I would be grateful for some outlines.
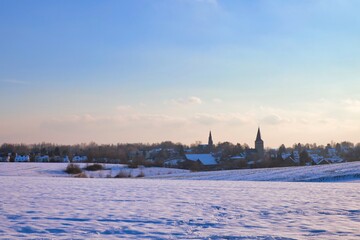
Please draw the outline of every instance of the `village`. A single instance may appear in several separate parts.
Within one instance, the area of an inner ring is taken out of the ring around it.
[[[259,168],[280,167],[331,164],[352,161],[356,161],[360,156],[360,149],[359,144],[355,145],[349,142],[327,144],[326,146],[318,146],[315,144],[295,144],[291,147],[286,147],[282,145],[277,149],[264,148],[264,142],[261,137],[260,128],[258,128],[253,149],[246,144],[234,144],[227,142],[215,144],[214,143],[211,131],[210,131],[207,144],[194,144],[190,146],[186,146],[179,143],[166,142],[151,145],[139,144],[98,145],[94,143],[71,146],[60,146],[49,144],[44,144],[28,146],[22,144],[18,145],[4,144],[0,147],[0,162],[64,162],[81,163],[85,162],[92,163],[110,163],[127,164],[134,169],[140,166],[152,167],[150,166],[188,169],[193,171],[212,170],[220,170],[250,168]]]

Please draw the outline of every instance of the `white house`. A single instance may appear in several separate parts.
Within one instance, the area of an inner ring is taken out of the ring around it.
[[[17,155],[15,158],[15,162],[29,162],[30,160],[30,159],[29,155]]]
[[[63,158],[63,162],[70,162],[69,157],[68,156],[64,156]]]
[[[333,163],[338,163],[345,162],[343,161],[345,160],[340,157],[335,155],[335,156],[330,157],[326,158],[327,161]]]
[[[3,156],[5,157],[0,157],[0,162],[9,162],[10,160],[10,156]]]
[[[50,159],[48,155],[45,155],[41,156],[37,156],[35,159],[36,162],[49,162],[49,158]]]
[[[75,156],[72,158],[72,162],[86,162],[88,160],[87,156]]]
[[[185,161],[183,158],[173,158],[175,159],[170,159],[164,162],[164,167],[175,167],[179,165],[179,163],[181,163]]]

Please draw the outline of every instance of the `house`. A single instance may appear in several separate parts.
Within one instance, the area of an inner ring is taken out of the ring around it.
[[[88,160],[87,156],[81,156],[77,155],[72,158],[72,162],[86,162]]]
[[[327,157],[326,159],[328,162],[333,163],[339,163],[344,162],[344,158],[343,160],[341,157],[334,155],[335,156]]]
[[[333,157],[331,156],[336,156],[337,155],[337,151],[336,148],[328,148],[327,151],[328,156]]]
[[[65,155],[66,156],[53,156],[50,158],[50,162],[70,162],[69,157]]]
[[[343,159],[337,155],[336,151],[334,148],[330,148],[329,150],[328,148],[328,157],[324,157],[318,154],[314,153],[309,154],[309,156],[311,159],[313,164],[315,165],[326,164],[339,163],[344,162],[344,159]]]
[[[30,159],[29,155],[17,155],[15,158],[15,162],[29,162],[30,160]]]
[[[295,166],[299,165],[300,161],[299,155],[295,154],[295,152],[291,153],[292,154],[288,153],[282,153],[281,156],[283,160],[282,165],[285,166]]]
[[[317,165],[328,164],[331,162],[328,161],[323,157],[317,154],[309,154],[309,156],[311,159],[313,165]]]
[[[130,151],[128,154],[128,158],[131,160],[135,158],[140,156],[145,157],[146,152],[145,151],[135,150],[134,151]]]
[[[174,158],[172,159],[166,160],[163,165],[165,166],[163,167],[175,167],[180,166],[178,165],[182,163],[186,160],[183,158]]]
[[[41,156],[36,156],[35,158],[35,162],[49,162],[50,160],[49,156],[48,155],[45,155]]]
[[[206,166],[213,166],[218,164],[215,158],[212,154],[185,154],[186,161],[187,160],[195,162],[198,161],[203,165]]]
[[[241,161],[246,160],[246,154],[244,153],[242,153],[236,156],[232,156],[230,159],[230,160],[235,161],[240,160]]]
[[[0,162],[9,162],[10,160],[10,156],[2,156],[4,157],[0,157]]]

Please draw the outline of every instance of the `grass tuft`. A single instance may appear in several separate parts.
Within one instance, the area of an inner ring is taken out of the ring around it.
[[[79,166],[79,165],[71,163],[69,164],[68,164],[65,170],[66,173],[71,174],[78,174],[82,173],[82,171],[80,167]]]
[[[102,164],[96,163],[95,164],[89,165],[85,167],[85,170],[89,171],[93,171],[104,170],[104,166]]]

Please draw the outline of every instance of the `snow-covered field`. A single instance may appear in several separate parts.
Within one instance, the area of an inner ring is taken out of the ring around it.
[[[37,163],[27,162],[23,163],[19,162],[12,163],[4,162],[0,162],[0,176],[12,176],[35,177],[68,177],[72,176],[64,172],[68,164],[69,163]],[[134,177],[138,176],[141,172],[146,176],[144,177],[163,175],[184,173],[188,173],[190,171],[181,169],[167,168],[161,168],[157,167],[149,168],[141,168],[133,169],[129,168],[125,165],[117,164],[104,164],[105,170],[97,171],[84,171],[87,176],[93,178],[104,178],[109,176],[113,177],[121,171]],[[93,164],[80,163],[76,165],[78,165],[82,168]]]
[[[221,180],[244,181],[267,181],[304,182],[360,182],[360,162],[352,162],[348,163],[335,164],[327,165],[323,165],[300,167],[273,168],[261,169],[249,169],[235,170],[221,171],[203,172],[183,173],[167,175],[155,176],[155,178],[196,180]]]
[[[96,171],[97,172],[85,171],[86,175],[93,178],[104,178],[110,176],[114,177],[121,171],[129,174],[133,177],[137,176],[142,172],[146,178],[156,178],[182,180],[219,180],[242,181],[274,181],[297,182],[302,181],[311,182],[360,182],[360,162],[355,162],[326,165],[299,167],[276,168],[260,169],[249,169],[221,171],[191,172],[186,170],[171,168],[145,168],[131,169],[126,167],[126,165],[112,164],[104,164],[106,170]],[[0,162],[0,176],[46,177],[71,177],[67,174],[64,171],[68,163],[4,163]],[[88,164],[82,163],[80,166],[83,168]]]
[[[30,163],[15,164],[11,163],[0,164],[0,239],[270,239],[360,239],[360,184],[352,182],[323,183],[309,182],[223,181],[166,180],[160,177],[173,175],[164,170],[164,176],[152,169],[158,179],[128,178],[124,179],[106,178],[69,178],[57,164],[48,164],[34,165]],[[336,165],[326,166],[326,170],[314,168],[302,168],[310,171],[314,170],[322,177],[323,172],[344,170],[342,174],[354,169],[354,174],[358,173],[359,164],[337,164],[336,169],[330,168]],[[244,170],[243,174],[253,171],[259,176],[275,173],[280,170],[275,168],[275,172],[266,169],[262,175],[254,170]],[[208,174],[208,179],[215,178],[212,172],[204,173],[176,174],[181,176]],[[235,173],[242,173],[237,171],[227,171],[230,181]],[[22,172],[19,176],[17,170]]]

